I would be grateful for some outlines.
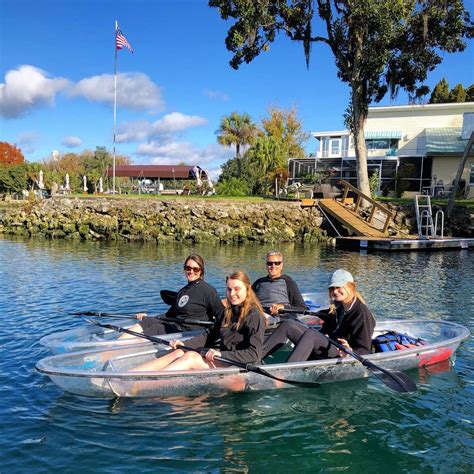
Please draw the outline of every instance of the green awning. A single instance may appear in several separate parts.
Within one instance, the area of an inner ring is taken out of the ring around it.
[[[440,154],[462,154],[464,151],[468,140],[461,139],[461,132],[463,130],[459,127],[447,127],[443,128],[426,128],[425,130],[427,155]]]
[[[400,131],[366,131],[365,134],[365,139],[401,139],[402,137],[402,132]]]

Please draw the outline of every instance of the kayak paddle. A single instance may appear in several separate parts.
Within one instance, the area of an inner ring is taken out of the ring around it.
[[[323,334],[324,337],[333,345],[342,351],[351,356],[360,362],[376,377],[380,380],[387,386],[393,390],[399,392],[413,392],[417,391],[417,387],[413,380],[407,375],[402,372],[382,368],[356,353],[346,348],[346,347]]]
[[[292,385],[309,388],[315,388],[320,386],[320,384],[316,382],[311,382],[297,381],[279,378],[273,375],[261,368],[253,364],[247,364],[236,361],[230,360],[224,357],[216,356],[215,359],[227,364],[236,366],[245,370],[256,373],[263,376],[268,377],[277,381]],[[155,343],[160,343],[170,345],[170,341],[155,336],[151,336],[121,327],[109,324],[104,324],[89,318],[84,318],[89,322],[103,328],[110,329],[119,332],[125,333],[148,340]],[[201,350],[182,345],[179,349],[196,352],[202,355]]]
[[[121,314],[100,312],[92,311],[84,311],[82,312],[76,312],[68,313],[74,316],[78,316],[83,317],[87,320],[88,316],[120,319],[139,319],[136,314],[132,315]],[[202,326],[212,326],[214,323],[211,321],[203,321],[185,318],[173,318],[167,317],[163,315],[147,315],[147,317],[155,318],[160,321],[186,324],[192,324]]]

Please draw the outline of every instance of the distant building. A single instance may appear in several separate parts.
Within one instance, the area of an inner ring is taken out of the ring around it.
[[[415,174],[407,179],[410,191],[414,193],[429,192],[439,195],[448,194],[456,173],[468,140],[461,138],[464,117],[474,115],[474,102],[461,103],[370,107],[365,127],[365,134],[368,156],[367,156],[369,176],[374,172],[378,173],[381,190],[395,190],[395,177],[398,170],[405,163],[414,164]],[[319,143],[319,149],[311,158],[289,159],[289,174],[291,180],[298,180],[306,175],[324,171],[331,171],[334,179],[344,179],[357,186],[355,151],[353,138],[349,131],[319,131],[311,133]],[[469,196],[474,198],[474,150],[471,150],[462,177],[464,188],[469,188]]]

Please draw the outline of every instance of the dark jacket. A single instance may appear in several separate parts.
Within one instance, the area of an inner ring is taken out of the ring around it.
[[[347,312],[344,311],[342,304],[336,304],[336,314],[329,314],[329,310],[323,310],[318,312],[318,316],[324,321],[320,331],[335,340],[339,338],[346,339],[353,351],[361,355],[367,354],[371,353],[372,337],[376,322],[374,317],[367,306],[357,299]]]
[[[224,311],[224,307],[215,288],[202,279],[187,283],[188,284],[178,291],[176,299],[174,303],[168,310],[165,316],[169,318],[176,318],[177,322],[181,319],[217,321],[222,318]],[[181,323],[183,330],[188,330],[202,328],[202,326],[196,326],[191,324]]]
[[[304,311],[308,309],[297,285],[288,275],[284,274],[279,277],[274,279],[267,276],[260,278],[253,283],[252,288],[264,307],[269,307],[273,304],[283,304],[286,309],[288,309]]]
[[[201,335],[185,341],[185,345],[194,348],[209,348],[214,347],[220,338],[219,347],[222,357],[242,363],[256,363],[260,362],[263,356],[263,347],[265,328],[266,325],[264,317],[256,308],[252,308],[238,330],[236,324],[241,307],[232,307],[233,314],[231,326],[223,327],[223,317],[216,321],[212,329],[207,331]]]

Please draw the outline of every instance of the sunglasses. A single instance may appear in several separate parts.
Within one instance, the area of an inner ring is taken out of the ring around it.
[[[282,262],[280,261],[267,261],[266,264],[268,266],[280,266]]]
[[[199,267],[194,267],[186,265],[185,267],[184,265],[184,270],[187,272],[199,273],[201,272],[201,268]]]

